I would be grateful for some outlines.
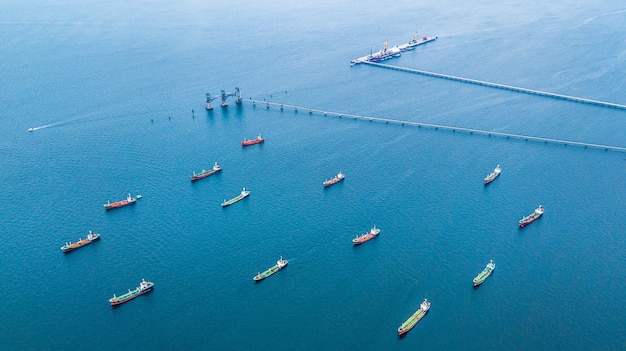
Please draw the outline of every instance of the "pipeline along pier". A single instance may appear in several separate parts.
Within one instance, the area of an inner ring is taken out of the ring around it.
[[[479,85],[506,90],[535,95],[570,101],[594,105],[619,109],[626,109],[626,105],[590,99],[536,90],[513,86],[461,77],[409,68],[384,64],[366,61],[360,63],[395,70],[416,74],[462,82],[472,84]]]
[[[427,123],[385,118],[368,116],[337,112],[294,105],[258,100],[250,98],[251,99],[241,101],[250,102],[254,106],[258,105],[265,106],[268,110],[271,106],[277,107],[283,110],[287,108],[291,109],[295,112],[302,111],[308,112],[308,114],[319,114],[325,116],[332,116],[342,118],[350,118],[356,120],[360,120],[380,122],[387,124],[392,124],[414,126],[419,128],[423,127],[437,129],[448,130],[454,132],[458,131],[490,136],[496,136],[529,141],[527,140],[549,143],[578,146],[586,148],[604,149],[606,151],[611,151],[626,152],[626,147],[599,144],[551,138],[540,137],[520,134],[508,133],[469,128]]]

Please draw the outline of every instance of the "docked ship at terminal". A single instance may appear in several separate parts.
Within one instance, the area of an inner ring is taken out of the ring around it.
[[[392,58],[401,56],[401,52],[404,52],[414,50],[416,46],[421,45],[435,40],[439,37],[431,37],[425,36],[420,39],[417,38],[417,33],[415,33],[412,40],[406,43],[400,45],[396,45],[390,48],[388,46],[388,39],[384,44],[382,50],[376,52],[372,52],[368,55],[363,56],[352,60],[351,65],[367,62],[378,62],[386,60]]]

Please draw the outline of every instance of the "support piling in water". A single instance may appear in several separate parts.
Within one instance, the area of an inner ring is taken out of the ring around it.
[[[479,85],[506,90],[535,95],[570,101],[575,102],[619,109],[626,109],[626,105],[591,99],[566,95],[519,87],[491,82],[438,73],[427,71],[409,68],[378,63],[368,61],[362,63],[370,65],[395,70],[427,76],[451,80],[472,84]]]
[[[543,141],[546,145],[548,142],[557,144],[581,146],[591,148],[595,148],[622,152],[626,152],[626,147],[615,146],[565,140],[560,139],[539,137],[527,135],[499,132],[477,129],[427,123],[376,117],[350,114],[342,113],[287,104],[282,104],[286,107],[306,109],[311,113],[318,113],[327,116],[329,115],[339,117],[345,116],[350,117],[356,120],[363,120],[383,122],[387,125],[390,123],[400,125],[405,125],[414,126],[419,128],[424,127],[428,127],[437,130],[441,129],[456,132],[458,131],[485,135],[489,137],[493,135],[508,138],[523,139],[535,141]],[[270,105],[280,106],[280,103],[270,102],[266,102],[268,109]],[[250,100],[254,105],[257,100]]]

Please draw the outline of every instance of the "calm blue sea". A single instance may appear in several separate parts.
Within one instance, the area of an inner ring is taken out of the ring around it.
[[[626,30],[624,1],[514,2],[402,1],[389,4],[378,1],[151,1],[6,1],[0,15],[0,350],[626,350],[626,153],[457,132],[362,121],[249,103],[205,111],[205,94],[240,89],[244,97],[348,113],[626,147],[626,111],[523,94],[367,66],[350,67],[350,60],[381,48],[386,39],[392,45],[408,42],[415,32],[440,38],[386,63],[626,105]],[[113,309],[107,299],[137,286],[142,278],[156,282],[153,292]],[[418,308],[424,297],[433,303],[430,312],[405,338],[398,338],[396,328]],[[59,246],[86,236],[89,230],[102,234],[100,241],[66,255]],[[251,279],[282,256],[291,262],[284,270],[257,284]],[[107,212],[101,204],[125,198],[128,193],[144,195],[135,206]],[[492,258],[498,268],[480,288],[472,288],[472,279]],[[355,249],[350,240],[375,225],[382,229],[379,237]],[[541,219],[520,231],[516,222],[542,204],[547,210]],[[221,173],[191,184],[189,176],[217,162],[224,168]],[[238,194],[243,186],[252,191],[249,198],[223,210],[219,203]],[[342,170],[346,181],[324,190],[321,182]],[[242,149],[239,141],[263,133],[266,143]],[[503,174],[486,188],[481,180],[499,163]]]

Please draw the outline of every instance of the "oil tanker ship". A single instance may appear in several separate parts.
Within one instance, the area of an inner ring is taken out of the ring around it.
[[[372,227],[369,232],[355,238],[352,241],[355,246],[359,245],[372,239],[376,237],[380,233],[380,229],[378,228],[374,225],[373,229]]]
[[[225,198],[221,205],[222,207],[226,207],[235,203],[239,201],[248,196],[249,196],[250,192],[251,191],[246,190],[245,188],[245,186],[239,195],[227,201]]]
[[[260,271],[256,276],[252,277],[254,281],[259,281],[264,279],[272,275],[280,270],[285,267],[288,263],[288,261],[283,259],[282,255],[275,265],[261,273]]]
[[[244,139],[241,143],[242,146],[247,146],[256,144],[265,142],[264,141],[264,138],[263,138],[260,133],[257,137],[257,138],[250,140],[244,138]]]
[[[473,280],[473,286],[476,287],[482,284],[492,273],[496,266],[492,259],[486,266],[485,269],[478,274]]]
[[[191,177],[191,181],[197,181],[197,180],[205,178],[217,172],[221,171],[221,165],[220,167],[216,161],[214,165],[211,169],[207,170],[203,170],[196,174],[195,171]]]
[[[519,227],[522,228],[527,225],[535,221],[540,218],[545,211],[545,210],[540,204],[539,207],[535,209],[535,211],[531,214],[522,218],[519,222]]]
[[[65,242],[67,243],[61,247],[61,251],[65,253],[77,249],[93,242],[99,239],[101,234],[93,233],[90,230],[89,233],[85,239],[78,239],[80,240],[74,243],[69,242]]]
[[[131,196],[130,192],[125,200],[118,201],[111,203],[110,201],[106,204],[104,204],[105,209],[108,210],[119,208],[126,206],[131,205],[136,203],[137,198]]]
[[[401,325],[398,329],[399,336],[403,335],[412,329],[426,314],[430,308],[430,302],[425,299],[421,304],[419,309],[404,322]]]
[[[336,176],[330,179],[325,180],[323,183],[323,185],[325,188],[335,184],[343,180],[344,180],[345,176],[342,172],[339,172]]]
[[[494,181],[500,174],[502,170],[500,165],[498,164],[495,169],[484,178],[484,184],[486,185]]]
[[[154,286],[154,282],[146,281],[142,279],[142,281],[138,287],[132,291],[129,289],[127,293],[119,296],[114,295],[109,301],[112,306],[120,305],[146,293],[152,290]]]

